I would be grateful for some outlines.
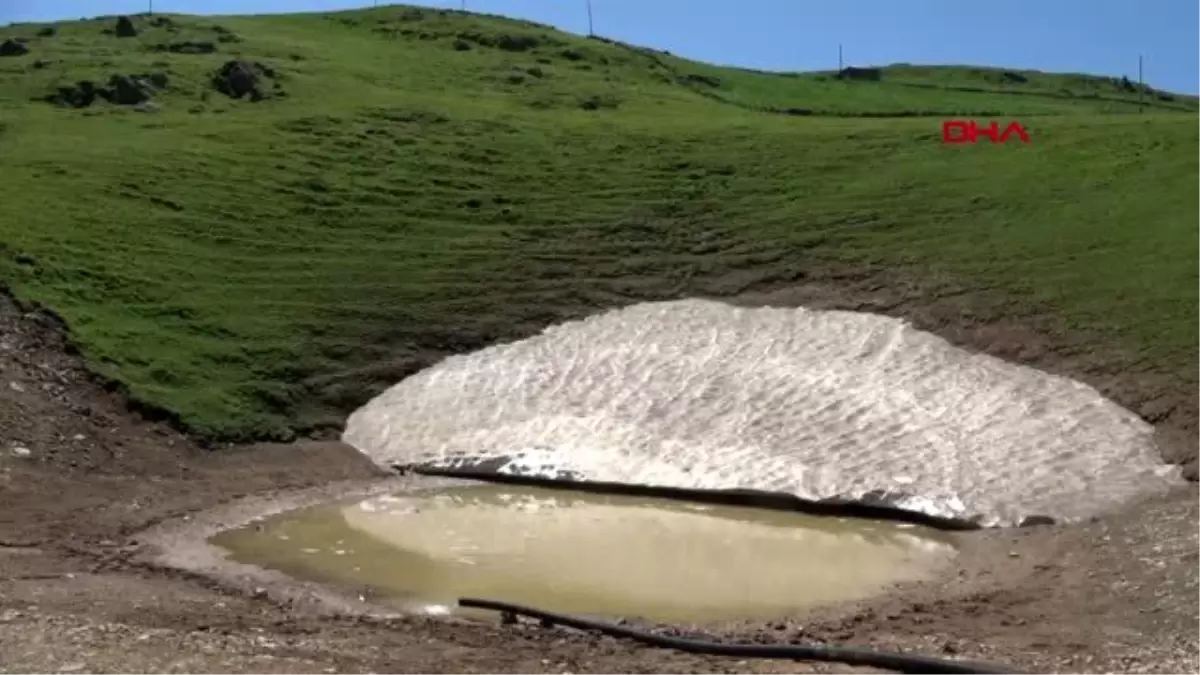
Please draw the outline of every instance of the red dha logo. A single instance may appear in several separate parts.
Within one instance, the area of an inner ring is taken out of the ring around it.
[[[1020,138],[1022,142],[1029,143],[1030,139],[1028,133],[1020,123],[1013,121],[1001,132],[998,123],[993,120],[985,127],[979,125],[973,120],[949,120],[943,122],[942,129],[943,142],[955,144],[966,143],[976,144],[981,135],[990,139],[992,143],[1005,143],[1014,134]]]

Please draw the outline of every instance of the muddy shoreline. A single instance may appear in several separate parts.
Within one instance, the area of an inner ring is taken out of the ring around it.
[[[210,538],[223,531],[245,527],[270,517],[290,511],[342,499],[361,498],[414,489],[425,490],[452,485],[451,481],[417,481],[398,477],[364,481],[346,481],[310,488],[242,498],[215,508],[166,521],[138,533],[133,540],[139,552],[131,563],[204,576],[233,591],[266,598],[298,608],[302,607],[316,614],[353,614],[375,617],[399,617],[398,613],[367,603],[347,589],[295,579],[276,571],[231,560],[224,549],[209,542]]]
[[[210,509],[165,521],[136,534],[133,539],[139,551],[130,564],[202,576],[231,591],[264,598],[310,612],[315,616],[357,616],[375,618],[401,618],[405,613],[384,604],[371,602],[371,590],[338,583],[320,583],[292,577],[278,571],[232,560],[224,548],[209,539],[224,531],[243,528],[287,512],[328,503],[363,499],[384,494],[417,495],[453,488],[487,484],[479,481],[418,475],[409,475],[362,481],[350,481],[297,490],[245,497]],[[942,533],[957,548],[970,548],[986,538],[986,534],[973,528],[974,537],[953,537],[950,531]],[[709,626],[720,629],[729,622],[708,622]],[[635,617],[625,618],[646,625]]]
[[[146,421],[91,375],[67,346],[57,322],[0,303],[0,523],[0,672],[846,672],[831,664],[749,662],[672,653],[564,630],[366,614],[319,595],[327,589],[294,588],[288,578],[266,584],[242,568],[213,573],[223,562],[196,551],[163,555],[172,538],[203,531],[349,489],[386,490],[402,484],[341,443],[313,441],[207,450],[165,424]],[[1196,486],[1191,483],[1162,498],[1134,504],[1090,523],[962,533],[957,561],[938,582],[902,587],[865,602],[829,607],[777,622],[702,627],[709,638],[766,643],[845,643],[998,662],[1029,671],[1122,672],[1197,672],[1198,559]],[[762,292],[743,302],[881,311],[901,315],[960,344],[1082,379],[1154,423],[1166,441],[1163,456],[1195,469],[1196,387],[1149,371],[1117,371],[1104,354],[1082,355],[1076,342],[1047,337],[1057,333],[999,320],[962,326],[962,297],[890,291],[876,279],[863,278]],[[663,628],[687,635],[698,627]]]

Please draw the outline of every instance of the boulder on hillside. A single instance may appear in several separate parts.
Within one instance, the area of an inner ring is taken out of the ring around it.
[[[216,90],[232,98],[248,98],[252,101],[260,101],[270,96],[263,80],[276,78],[276,72],[270,67],[258,62],[239,60],[233,60],[225,63],[212,77],[212,84]]]
[[[234,43],[242,41],[240,37],[232,31],[225,27],[220,25],[215,25],[211,27],[212,32],[216,33],[218,36],[217,40],[221,43]]]
[[[146,80],[137,76],[121,75],[117,74],[110,77],[107,88],[100,91],[100,95],[110,102],[119,105],[134,105],[146,102],[154,95],[156,89]]]
[[[217,52],[217,47],[215,43],[206,41],[181,41],[156,45],[156,51],[165,51],[180,54],[209,54]]]
[[[502,34],[495,39],[494,44],[497,48],[505,51],[522,52],[538,47],[539,42],[536,37],[528,35],[516,35]]]
[[[80,81],[73,85],[58,87],[55,92],[45,97],[46,101],[57,105],[78,108],[90,107],[99,98],[117,105],[139,106],[147,104],[156,93],[167,88],[169,78],[163,73],[148,73],[150,74],[130,75],[113,74],[109,79],[107,87],[100,87],[88,80]]]
[[[99,94],[99,90],[92,81],[84,80],[78,82],[74,85],[58,87],[55,92],[45,97],[46,101],[57,105],[78,108],[85,108],[90,106],[95,100]]]
[[[138,33],[131,19],[127,16],[118,16],[115,28],[115,35],[118,37],[135,37]]]
[[[871,81],[880,81],[882,78],[882,72],[880,68],[847,67],[838,72],[837,78],[844,80]]]
[[[680,83],[686,85],[701,85],[713,88],[720,88],[721,82],[719,78],[710,75],[694,74],[688,74],[677,78]]]
[[[19,56],[28,54],[30,50],[28,46],[14,39],[7,39],[0,43],[0,57],[6,57]]]
[[[155,72],[153,73],[149,73],[139,76],[142,79],[149,82],[154,88],[161,91],[167,89],[169,85],[169,78],[167,74],[162,72]]]

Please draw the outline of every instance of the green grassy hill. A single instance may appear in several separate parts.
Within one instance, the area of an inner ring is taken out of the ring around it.
[[[1197,377],[1197,100],[1105,78],[983,68],[891,66],[858,80],[831,73],[773,74],[704,65],[656,52],[493,17],[394,6],[367,11],[262,17],[134,17],[137,36],[118,37],[113,18],[6,28],[29,52],[0,59],[0,282],[63,315],[94,368],[199,433],[232,440],[332,425],[366,397],[440,355],[530,333],[548,322],[617,303],[698,293],[732,294],[759,284],[794,280],[819,261],[911,266],[970,289],[1002,293],[1014,314],[1055,315],[1068,327],[1091,331],[1142,359]],[[939,141],[941,118],[971,116],[1021,121],[1033,136],[1031,144],[946,146]],[[139,76],[116,83],[153,96],[149,104],[119,106],[100,99],[81,109],[44,100],[64,87],[77,98],[81,79],[105,87],[113,75]],[[212,74],[233,58],[261,62],[275,74],[262,80],[263,100],[233,99],[215,90]]]

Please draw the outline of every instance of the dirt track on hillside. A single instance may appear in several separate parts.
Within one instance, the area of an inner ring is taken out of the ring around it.
[[[59,325],[43,316],[22,313],[0,298],[0,671],[331,672],[748,672],[846,671],[836,666],[700,658],[553,629],[471,624],[424,619],[371,619],[290,598],[229,577],[221,581],[152,564],[138,535],[151,526],[182,522],[216,506],[254,495],[264,498],[341,481],[365,485],[383,478],[377,470],[351,449],[333,441],[204,450],[168,427],[144,421],[89,376],[64,346]],[[946,578],[860,604],[831,608],[767,626],[720,626],[707,629],[716,637],[764,642],[813,641],[845,642],[996,661],[1027,670],[1198,672],[1197,493],[1193,484],[1164,499],[1136,505],[1103,520],[1074,526],[965,534],[962,556]],[[933,303],[911,286],[904,294],[876,278],[842,278],[835,286],[814,284],[747,296],[742,301],[866,309],[904,315],[958,343],[1083,379],[1158,425],[1170,458],[1196,467],[1196,388],[1167,374],[1119,372],[1107,356],[1075,349],[1042,326],[991,320],[974,307],[970,326],[955,295]]]

